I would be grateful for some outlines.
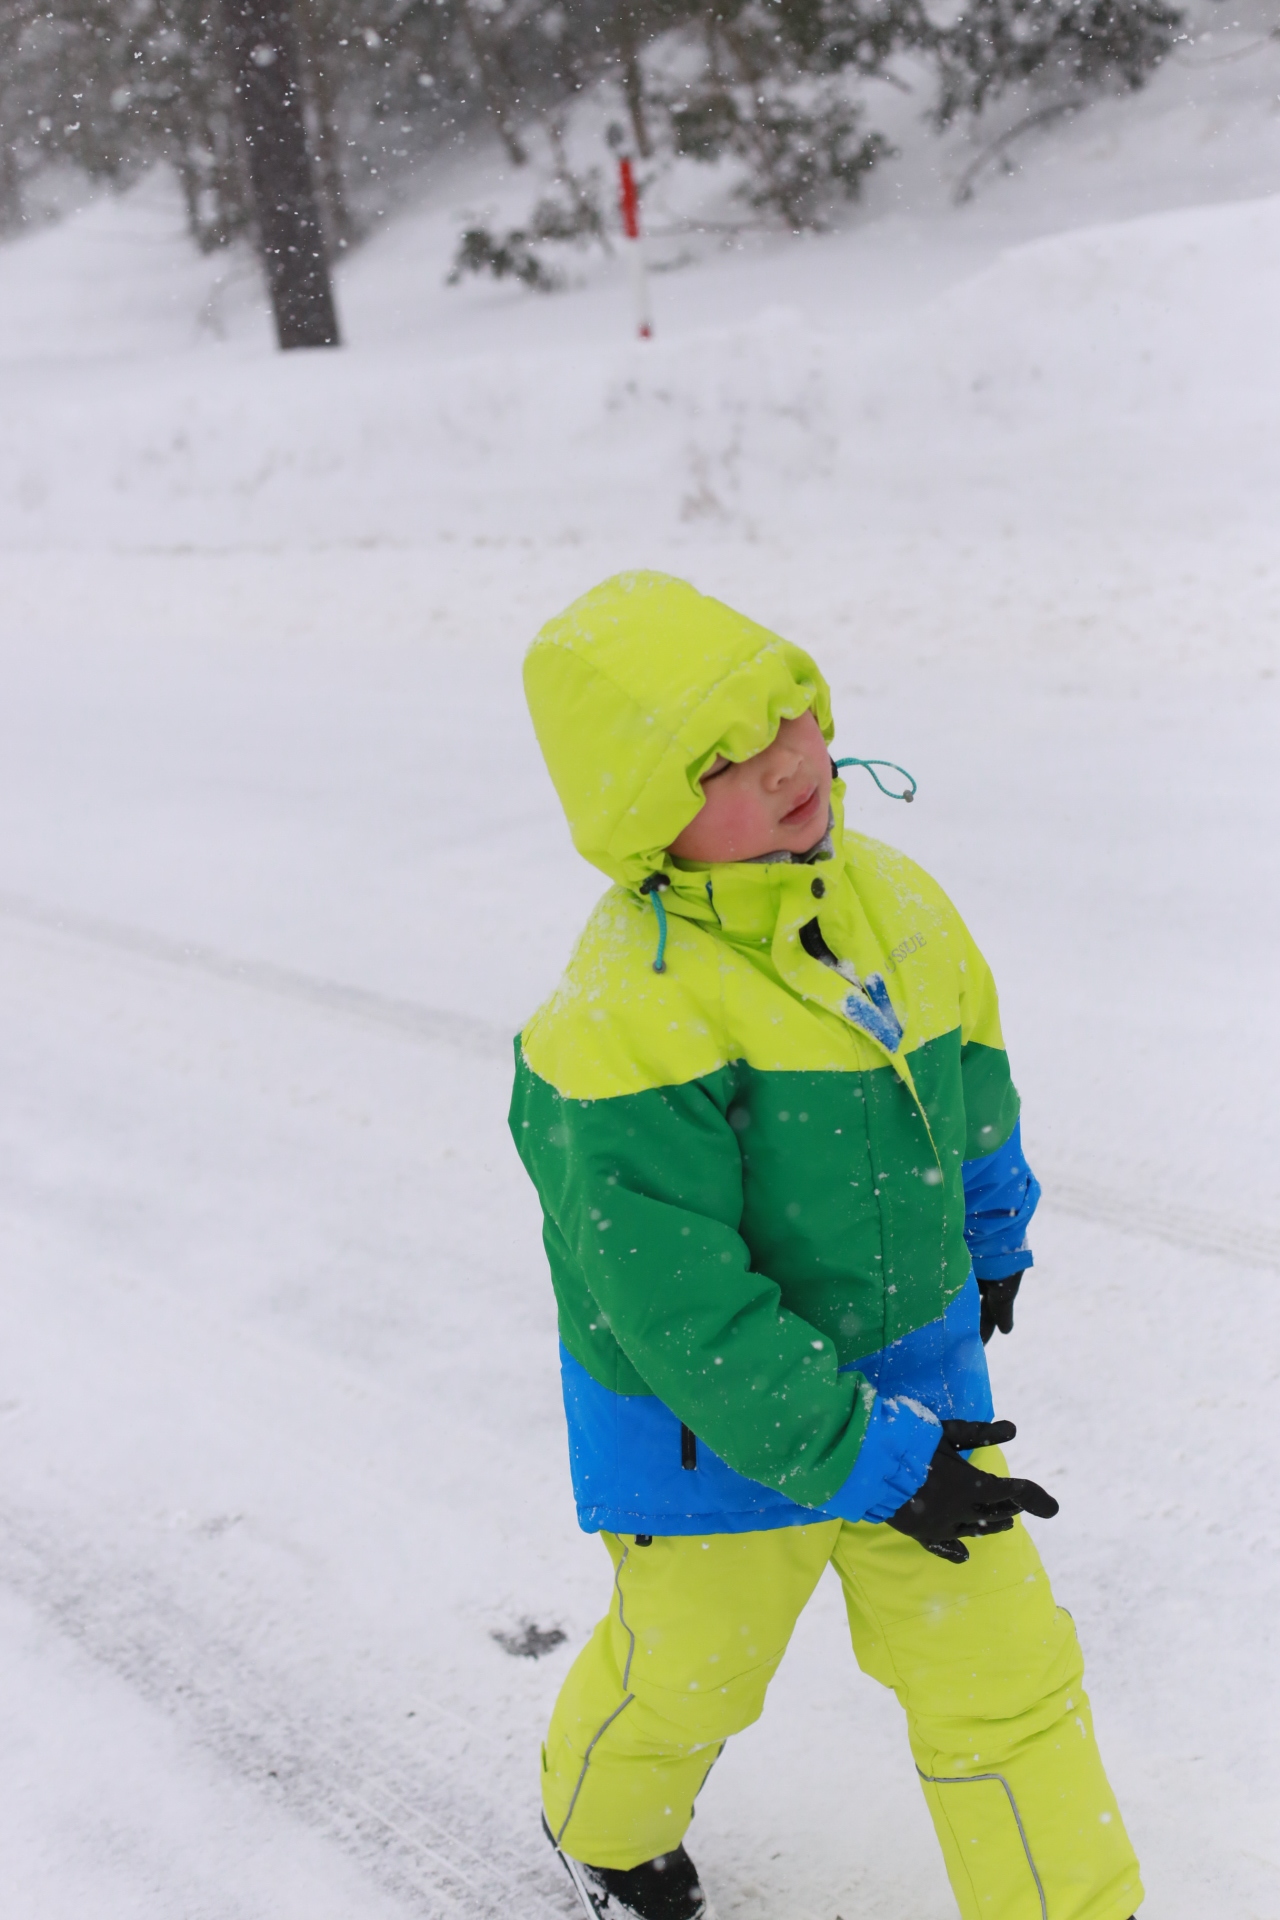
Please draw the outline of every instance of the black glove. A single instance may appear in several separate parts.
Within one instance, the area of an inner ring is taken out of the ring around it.
[[[1058,1502],[1036,1483],[1025,1479],[1005,1478],[982,1471],[963,1458],[961,1451],[998,1444],[1014,1438],[1017,1430],[1011,1422],[977,1423],[952,1420],[942,1423],[942,1436],[923,1485],[886,1523],[916,1539],[929,1551],[958,1565],[970,1557],[959,1536],[978,1536],[1011,1530],[1014,1517],[1022,1510],[1042,1518],[1052,1517],[1059,1511]]]
[[[1002,1334],[1012,1333],[1014,1321],[1014,1302],[1024,1273],[1020,1272],[1006,1278],[995,1280],[978,1280],[981,1299],[980,1332],[983,1345],[987,1344],[997,1327]]]

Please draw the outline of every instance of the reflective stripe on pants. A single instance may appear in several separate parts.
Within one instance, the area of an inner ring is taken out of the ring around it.
[[[888,1526],[834,1521],[755,1534],[661,1537],[639,1548],[629,1536],[602,1535],[615,1567],[613,1604],[565,1679],[544,1749],[543,1793],[548,1823],[568,1854],[599,1866],[630,1867],[676,1847],[686,1831],[695,1797],[725,1740],[756,1719],[797,1619],[829,1562],[842,1581],[855,1655],[863,1671],[893,1689],[905,1710],[911,1747],[963,1920],[1128,1920],[1143,1898],[1137,1864],[1096,1748],[1077,1638],[1069,1617],[1055,1606],[1039,1556],[1020,1521],[1010,1533],[971,1542],[968,1564],[951,1566]],[[981,1458],[989,1470],[1004,1470],[995,1451]]]

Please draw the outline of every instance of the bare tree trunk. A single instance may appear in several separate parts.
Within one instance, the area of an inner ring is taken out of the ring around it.
[[[24,212],[21,174],[12,145],[0,127],[0,233],[22,225]]]
[[[281,348],[338,345],[339,335],[321,219],[312,179],[301,93],[298,49],[287,0],[224,0],[232,47],[235,79],[247,148],[259,237]]]
[[[727,23],[721,23],[719,31],[721,41],[734,59],[739,76],[754,87],[767,77],[770,70],[767,62],[761,60],[757,51],[752,48],[749,37],[742,35]]]
[[[722,70],[720,36],[718,32],[718,24],[714,15],[709,13],[705,19],[704,31],[710,78],[715,84],[723,84],[725,77]]]
[[[218,114],[213,123],[214,147],[217,164],[217,183],[224,231],[228,242],[249,224],[246,216],[254,203],[253,185],[250,173],[250,158],[243,120],[233,97],[228,112]]]
[[[528,155],[515,130],[513,107],[509,92],[500,73],[495,51],[489,42],[487,33],[469,9],[463,8],[461,24],[463,34],[474,62],[482,93],[498,132],[513,163],[519,166],[527,165]]]
[[[341,163],[341,150],[334,94],[328,67],[320,49],[322,37],[314,0],[295,0],[295,19],[300,42],[304,82],[315,119],[315,157],[317,182],[331,245],[340,250],[346,248],[355,236],[355,228],[348,206]]]
[[[639,156],[647,160],[653,153],[647,125],[642,72],[636,38],[634,22],[627,0],[623,0],[617,18],[617,32],[621,58],[623,90]]]
[[[198,174],[191,162],[185,139],[180,145],[173,163],[177,173],[184,201],[188,234],[193,241],[204,250],[199,195],[201,182]]]
[[[25,21],[23,13],[16,9],[7,9],[0,41],[0,113],[0,233],[21,226],[24,216],[23,180],[16,143],[22,118],[20,93],[15,82],[13,98],[5,84],[5,77],[15,71],[22,32]]]

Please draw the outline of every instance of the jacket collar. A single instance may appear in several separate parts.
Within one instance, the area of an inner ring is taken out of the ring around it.
[[[884,953],[864,910],[845,854],[841,795],[834,790],[831,857],[813,863],[751,862],[672,867],[670,885],[664,890],[667,910],[712,929],[735,945],[766,956],[782,983],[802,999],[813,1002],[858,1028],[882,1053],[919,1102],[904,1048],[905,1010],[896,1007],[883,977]],[[840,945],[833,953],[821,929],[822,915]]]
[[[728,938],[754,945],[771,945],[781,917],[790,920],[807,905],[806,919],[818,911],[815,879],[832,889],[843,866],[843,815],[841,791],[832,786],[831,852],[811,862],[749,861],[710,865],[672,864],[664,902],[668,910],[690,920],[719,928]]]

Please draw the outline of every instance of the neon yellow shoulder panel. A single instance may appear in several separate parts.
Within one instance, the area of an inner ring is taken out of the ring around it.
[[[522,1050],[531,1069],[566,1098],[599,1099],[684,1082],[713,1072],[732,1057],[721,1015],[720,943],[695,926],[672,918],[664,974],[654,972],[655,917],[647,902],[616,886],[596,904],[559,985],[521,1033]]]
[[[946,894],[914,863],[891,848],[851,834],[840,859],[816,867],[747,864],[710,870],[714,914],[705,903],[706,875],[680,876],[670,891],[666,971],[654,972],[657,920],[649,902],[621,888],[611,889],[596,906],[561,983],[521,1035],[529,1067],[566,1098],[597,1099],[689,1082],[736,1060],[763,1071],[864,1071],[888,1067],[909,1078],[909,1054],[923,1044],[959,1027],[963,1041],[1002,1046],[994,986],[981,956]],[[804,950],[799,929],[818,914],[825,941],[863,977],[881,975],[905,1030],[902,1045],[894,1058],[845,1018],[841,1010],[849,985]],[[811,891],[816,877],[824,887],[820,905]]]

